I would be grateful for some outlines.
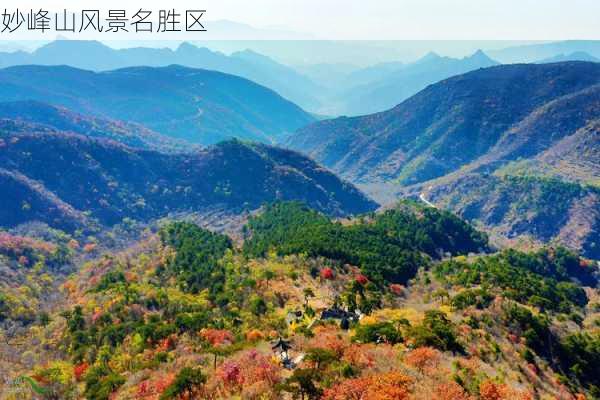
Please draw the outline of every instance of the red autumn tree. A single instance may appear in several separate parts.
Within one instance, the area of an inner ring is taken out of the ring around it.
[[[85,373],[89,367],[89,365],[86,361],[81,363],[74,366],[74,375],[77,381],[80,381]]]
[[[332,269],[328,267],[324,267],[320,272],[321,279],[322,278],[328,280],[332,280],[334,277],[334,273]]]
[[[366,276],[362,274],[358,274],[356,277],[356,280],[359,284],[364,285],[368,283],[368,278]]]

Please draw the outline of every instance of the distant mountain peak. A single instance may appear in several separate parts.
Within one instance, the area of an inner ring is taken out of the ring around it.
[[[477,51],[470,56],[464,58],[464,60],[473,61],[475,61],[479,63],[490,64],[490,65],[497,64],[497,62],[488,56],[485,52],[480,49],[477,50]]]
[[[565,53],[558,54],[554,56],[537,62],[542,64],[547,63],[552,63],[572,61],[600,62],[600,59],[599,59],[584,51],[576,51],[574,52],[565,54]]]
[[[182,50],[188,50],[197,49],[197,46],[194,45],[186,41],[183,42],[178,45],[177,50],[177,51]]]
[[[112,49],[101,42],[96,40],[70,40],[66,38],[58,38],[58,39],[47,44],[39,48],[36,52],[52,49],[72,50],[79,49]]]
[[[479,49],[477,51],[470,56],[470,58],[477,58],[482,57],[489,58],[485,52],[483,50]]]
[[[263,65],[270,64],[272,65],[276,63],[269,57],[262,54],[256,52],[250,49],[244,49],[246,50],[239,51],[232,54],[231,53],[231,57],[262,64]]]
[[[415,62],[416,63],[420,63],[433,61],[438,60],[442,58],[443,57],[433,51],[430,51],[424,56]]]

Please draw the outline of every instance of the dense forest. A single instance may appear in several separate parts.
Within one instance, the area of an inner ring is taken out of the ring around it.
[[[487,248],[487,237],[448,212],[428,208],[409,202],[394,209],[347,224],[332,221],[328,218],[298,203],[277,203],[267,207],[263,214],[250,220],[248,232],[250,239],[244,243],[244,253],[253,256],[264,256],[270,249],[274,249],[281,255],[305,253],[311,257],[320,256],[346,264],[358,265],[371,280],[382,283],[404,283],[416,274],[418,267],[427,264],[429,258],[438,258],[445,253],[460,254],[483,251]]]

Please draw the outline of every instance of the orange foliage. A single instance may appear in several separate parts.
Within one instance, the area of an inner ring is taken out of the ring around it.
[[[456,382],[451,381],[449,382],[440,384],[436,387],[432,396],[430,400],[468,400],[472,399],[472,396],[468,395],[462,387]]]
[[[28,250],[33,250],[49,254],[55,252],[57,248],[56,245],[46,242],[33,239],[28,237],[11,235],[11,234],[4,232],[0,232],[0,253],[15,256],[21,255]]]
[[[340,335],[336,327],[332,326],[319,326],[314,330],[315,336],[308,344],[308,348],[320,348],[330,350],[336,353],[337,357],[341,357],[348,346],[348,344]]]
[[[172,335],[170,336],[165,338],[159,341],[157,348],[158,351],[162,351],[165,352],[170,350],[174,348],[177,340],[177,336],[176,335]]]
[[[345,349],[342,359],[360,370],[368,369],[374,373],[383,373],[395,370],[399,367],[400,354],[399,349],[389,344],[353,344]]]
[[[261,340],[265,337],[264,336],[261,331],[257,330],[258,329],[253,329],[246,333],[246,339],[251,342],[255,342],[256,341]]]
[[[83,247],[83,251],[86,253],[90,253],[94,251],[96,249],[97,245],[98,244],[92,243],[88,243]]]
[[[488,380],[483,382],[480,386],[480,396],[482,400],[503,400],[508,389],[506,385],[494,383],[494,382]]]
[[[439,363],[441,354],[440,351],[430,347],[421,347],[411,351],[405,356],[404,361],[409,365],[417,369],[422,373],[432,371],[436,369]]]
[[[146,380],[141,382],[137,387],[136,399],[140,399],[153,400],[158,400],[160,396],[166,389],[174,380],[175,378],[174,374],[168,374],[160,379],[152,380]]]
[[[215,347],[229,345],[233,343],[234,339],[233,335],[230,331],[226,330],[212,329],[202,329],[200,332],[200,336],[205,340]]]
[[[345,350],[343,356],[343,360],[354,366],[355,366],[361,369],[370,368],[374,365],[375,361],[372,355],[366,350],[370,345],[353,344],[346,349]]]
[[[75,284],[76,283],[71,280],[67,280],[63,285],[63,287],[69,294],[73,294],[77,289]]]
[[[497,383],[490,380],[485,380],[487,381],[482,382],[479,389],[480,391],[480,396],[481,400],[531,400],[532,398],[530,394],[526,392],[521,392],[513,389],[509,387],[505,384]]]
[[[411,382],[410,378],[398,372],[388,372],[390,373],[380,374],[346,380],[326,390],[322,398],[324,400],[360,400],[364,399],[375,400],[401,400],[410,398],[408,388]]]
[[[264,355],[253,349],[248,351],[244,352],[232,359],[227,360],[221,365],[217,369],[213,377],[212,387],[217,386],[222,393],[228,397],[241,391],[245,391],[248,388],[260,388],[267,391],[273,388],[280,381],[279,367],[272,362],[271,358]]]

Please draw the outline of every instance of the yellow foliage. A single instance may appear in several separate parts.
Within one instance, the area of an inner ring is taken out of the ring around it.
[[[372,324],[378,322],[391,321],[396,322],[404,319],[409,321],[411,325],[415,325],[421,323],[423,319],[423,314],[412,308],[386,308],[374,311],[372,315],[363,317],[360,322],[362,324]]]
[[[37,367],[34,374],[44,376],[53,381],[65,385],[73,381],[74,377],[74,372],[73,365],[67,362],[63,361],[53,361],[46,367]]]
[[[452,311],[452,308],[448,305],[442,305],[437,309],[442,312],[448,316],[451,315]]]
[[[208,292],[205,290],[198,294],[185,293],[174,287],[169,287],[165,290],[170,301],[182,304],[191,305],[198,305],[204,307],[209,307],[210,303],[208,299]]]
[[[379,321],[378,318],[373,315],[363,317],[360,321],[360,324],[363,325],[371,325],[376,323]]]

